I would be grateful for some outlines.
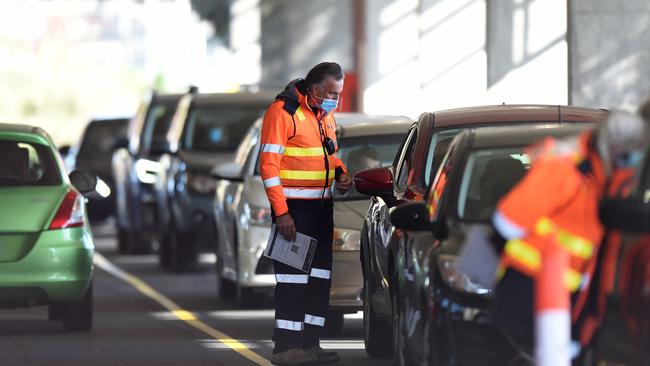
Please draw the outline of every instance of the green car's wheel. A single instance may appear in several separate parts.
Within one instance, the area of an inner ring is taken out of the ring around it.
[[[63,303],[63,326],[66,331],[77,332],[86,332],[91,330],[93,321],[93,286],[91,282],[84,296],[80,301]]]
[[[64,311],[64,307],[59,303],[50,303],[52,304],[48,304],[48,319],[51,321],[61,321],[63,318]]]

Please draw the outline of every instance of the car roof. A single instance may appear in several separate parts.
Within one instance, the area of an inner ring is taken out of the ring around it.
[[[206,106],[235,103],[238,104],[244,104],[248,103],[255,104],[270,104],[274,100],[276,93],[266,91],[251,93],[253,92],[223,93],[209,93],[195,94],[192,99],[192,105]]]
[[[577,134],[594,125],[587,123],[563,124],[550,123],[548,124],[540,123],[525,124],[506,126],[492,126],[488,127],[474,128],[467,130],[467,134],[472,137],[472,149],[478,149],[496,147],[521,146],[526,146],[539,141],[549,136],[559,138]]]
[[[608,112],[606,110],[571,106],[549,105],[490,105],[488,106],[482,106],[452,109],[433,112],[433,127],[449,127],[462,124],[465,125],[495,123],[496,122],[552,122],[556,123],[561,122],[602,122],[606,117]]]
[[[376,115],[368,115],[361,113],[337,113],[334,115],[339,131],[339,136],[343,138],[361,136],[392,134],[405,134],[408,130],[413,121],[406,117],[402,116]]]
[[[14,124],[0,123],[0,136],[4,139],[8,138],[18,140],[39,143],[45,145],[53,145],[53,143],[46,131],[39,127],[22,124]]]

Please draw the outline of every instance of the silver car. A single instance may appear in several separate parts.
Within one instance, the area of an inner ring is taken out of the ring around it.
[[[271,210],[259,172],[258,160],[259,148],[259,137],[262,123],[261,118],[253,125],[240,145],[233,162],[220,165],[213,170],[213,175],[219,178],[214,201],[215,216],[218,238],[216,268],[220,297],[238,297],[242,306],[252,304],[257,293],[270,293],[275,283],[272,262],[262,255],[270,232],[271,222]],[[344,313],[362,310],[361,290],[363,281],[359,258],[359,235],[369,203],[368,197],[360,194],[353,189],[345,195],[334,194],[334,231],[332,283],[330,295],[331,316],[327,316],[330,330],[341,329]],[[338,141],[340,148],[339,155],[347,166],[351,175],[361,170],[390,165],[403,138],[411,123],[409,119],[403,117],[340,113],[336,115]]]

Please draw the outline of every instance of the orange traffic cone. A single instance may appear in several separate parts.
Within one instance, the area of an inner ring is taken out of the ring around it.
[[[536,366],[571,366],[571,341],[570,294],[565,283],[567,273],[569,268],[570,254],[558,245],[549,244],[542,251],[542,265],[535,283],[535,358]]]

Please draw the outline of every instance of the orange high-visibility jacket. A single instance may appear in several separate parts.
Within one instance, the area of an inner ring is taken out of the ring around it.
[[[566,289],[573,292],[586,286],[593,271],[597,251],[604,231],[598,216],[598,204],[605,188],[605,179],[601,160],[594,150],[589,148],[592,138],[592,132],[588,131],[576,138],[560,141],[548,138],[537,148],[536,153],[531,157],[533,164],[526,176],[499,203],[493,217],[493,226],[507,240],[502,255],[498,276],[502,275],[507,268],[512,268],[535,279],[542,265],[541,254],[548,245],[559,245],[570,254],[570,267],[563,276]]]
[[[338,152],[338,145],[336,141],[336,123],[332,113],[325,114],[319,110],[312,110],[307,103],[307,99],[294,84],[288,84],[288,90],[297,100],[297,108],[292,115],[285,107],[286,100],[278,99],[269,107],[264,116],[261,135],[260,170],[269,201],[276,216],[282,215],[288,212],[286,199],[319,199],[331,197],[331,186],[337,170],[348,173],[338,154],[328,155],[323,145],[324,135],[333,140]]]

